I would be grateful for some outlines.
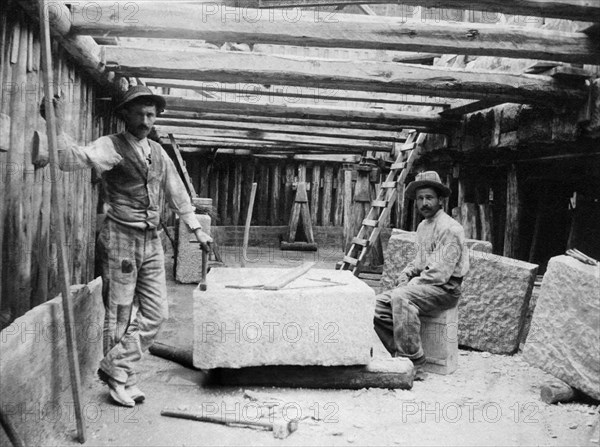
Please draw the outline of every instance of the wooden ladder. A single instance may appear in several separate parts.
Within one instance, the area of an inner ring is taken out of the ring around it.
[[[391,166],[390,171],[378,190],[376,199],[371,202],[371,209],[363,221],[357,236],[353,238],[351,245],[341,264],[340,270],[352,270],[355,276],[359,275],[364,261],[371,247],[377,240],[381,231],[380,223],[387,218],[397,197],[397,184],[403,183],[419,153],[420,147],[426,135],[410,129],[407,139],[401,146],[396,160]]]

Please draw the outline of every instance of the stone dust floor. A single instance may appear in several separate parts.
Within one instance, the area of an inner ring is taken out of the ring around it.
[[[479,446],[598,446],[597,424],[599,416],[597,403],[576,403],[548,405],[539,400],[540,386],[551,377],[524,362],[520,355],[504,356],[460,350],[459,369],[450,376],[428,374],[424,381],[416,382],[411,390],[366,389],[360,390],[321,390],[270,388],[202,387],[203,373],[148,354],[140,363],[141,387],[147,394],[147,401],[131,409],[113,406],[109,401],[106,387],[97,380],[85,389],[87,440],[85,446],[193,446],[216,445],[304,445]],[[203,410],[208,414],[223,414],[242,419],[254,419],[258,413],[258,405],[244,396],[246,391],[276,400],[283,416],[288,418],[301,417],[298,430],[286,439],[275,439],[271,432],[163,417],[159,412],[165,407]],[[170,318],[163,328],[159,340],[172,344],[189,342],[191,335],[191,301],[194,285],[176,284],[169,273]],[[76,445],[72,432],[48,441],[48,445]],[[388,355],[379,343],[374,356]],[[332,266],[328,260],[318,267]],[[230,259],[227,265],[235,265],[235,259]],[[253,266],[264,266],[259,261]]]

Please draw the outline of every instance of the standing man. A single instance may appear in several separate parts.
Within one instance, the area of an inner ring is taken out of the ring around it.
[[[88,146],[79,148],[68,135],[60,131],[64,120],[59,100],[57,108],[61,169],[70,170],[94,168],[102,178],[107,208],[106,218],[100,230],[97,243],[97,255],[102,265],[103,297],[105,308],[105,319],[103,332],[104,356],[97,374],[108,385],[110,396],[120,405],[132,407],[146,398],[136,384],[135,364],[152,344],[163,321],[168,315],[164,254],[158,232],[162,204],[165,200],[194,233],[203,250],[209,251],[210,236],[203,232],[194,214],[194,208],[172,161],[159,144],[147,138],[157,117],[165,108],[165,98],[153,94],[146,86],[134,86],[127,91],[114,110],[124,119],[126,130],[119,133],[101,137]],[[134,295],[139,301],[137,313],[132,317]]]
[[[398,286],[377,296],[374,320],[375,331],[390,354],[395,357],[405,357],[411,359],[417,369],[422,369],[426,361],[421,342],[419,315],[434,315],[456,306],[459,299],[462,280],[469,268],[468,250],[464,247],[465,239],[464,230],[460,224],[444,212],[441,206],[441,197],[449,197],[451,190],[443,184],[436,171],[426,171],[417,175],[416,180],[407,185],[406,196],[416,201],[418,210],[424,218],[417,228],[417,249],[415,258],[402,271],[397,281]]]

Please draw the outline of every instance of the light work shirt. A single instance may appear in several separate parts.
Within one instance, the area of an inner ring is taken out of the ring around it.
[[[465,243],[464,228],[456,221],[441,209],[433,217],[423,220],[417,228],[416,241],[417,245],[415,258],[406,266],[401,275],[411,285],[444,285],[449,281],[450,277],[463,278],[469,270],[469,255]]]

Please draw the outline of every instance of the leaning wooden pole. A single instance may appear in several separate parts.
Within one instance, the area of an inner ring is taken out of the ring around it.
[[[41,0],[40,5],[40,32],[42,47],[42,57],[44,80],[45,110],[49,155],[51,166],[50,172],[51,180],[51,200],[57,233],[59,280],[61,289],[68,357],[72,389],[79,442],[83,444],[86,440],[85,428],[82,410],[81,386],[79,364],[74,329],[74,316],[70,290],[70,278],[67,260],[65,230],[63,216],[64,207],[62,185],[57,175],[58,161],[57,139],[56,128],[57,124],[54,112],[53,97],[54,99],[52,62],[48,10],[46,6],[46,0]]]
[[[245,267],[247,250],[248,246],[249,236],[250,227],[252,216],[257,187],[257,183],[255,181],[252,186],[246,218],[244,234],[242,250],[241,267]]]

